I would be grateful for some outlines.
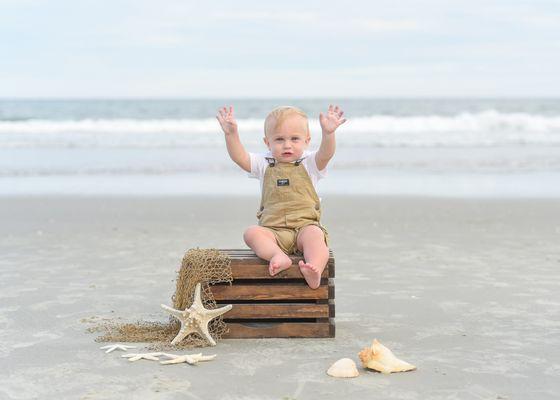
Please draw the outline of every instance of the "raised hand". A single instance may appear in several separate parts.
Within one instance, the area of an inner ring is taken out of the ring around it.
[[[343,116],[344,112],[337,106],[330,105],[328,111],[325,116],[322,112],[319,117],[321,127],[324,133],[331,134],[342,124],[347,121]]]
[[[231,105],[228,110],[226,106],[218,110],[218,114],[216,116],[225,134],[228,135],[237,134],[238,132],[237,122],[236,121],[234,115],[233,107]]]

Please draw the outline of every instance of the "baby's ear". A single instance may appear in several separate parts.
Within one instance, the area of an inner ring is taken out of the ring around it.
[[[268,139],[265,135],[263,138],[263,140],[264,142],[267,147],[269,147],[269,144]]]

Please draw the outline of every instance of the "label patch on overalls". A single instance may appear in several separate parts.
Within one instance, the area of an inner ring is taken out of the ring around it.
[[[289,179],[278,179],[277,182],[277,186],[289,186]]]

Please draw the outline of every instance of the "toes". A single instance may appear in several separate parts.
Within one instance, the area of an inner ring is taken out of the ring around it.
[[[304,261],[300,260],[299,263],[298,263],[301,268],[306,268],[314,272],[318,272],[319,271],[318,267],[314,265],[309,263],[305,263]]]

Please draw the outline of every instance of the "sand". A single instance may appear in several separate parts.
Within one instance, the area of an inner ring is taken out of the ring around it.
[[[39,197],[35,198],[0,198],[0,399],[185,399],[337,399],[342,398],[417,399],[556,399],[560,397],[560,200],[480,200],[472,199],[333,197],[324,198],[324,223],[330,230],[336,261],[336,339],[313,339],[221,340],[216,347],[203,349],[204,354],[217,354],[217,359],[194,367],[186,364],[167,366],[144,360],[131,364],[115,352],[105,355],[86,328],[102,319],[165,320],[159,304],[169,303],[182,254],[190,247],[243,247],[241,232],[253,222],[258,199],[237,197],[233,198],[121,198]],[[377,337],[399,357],[419,367],[417,371],[389,376],[362,370],[359,378],[338,381],[324,373],[335,360],[348,356],[358,362],[357,352]]]

